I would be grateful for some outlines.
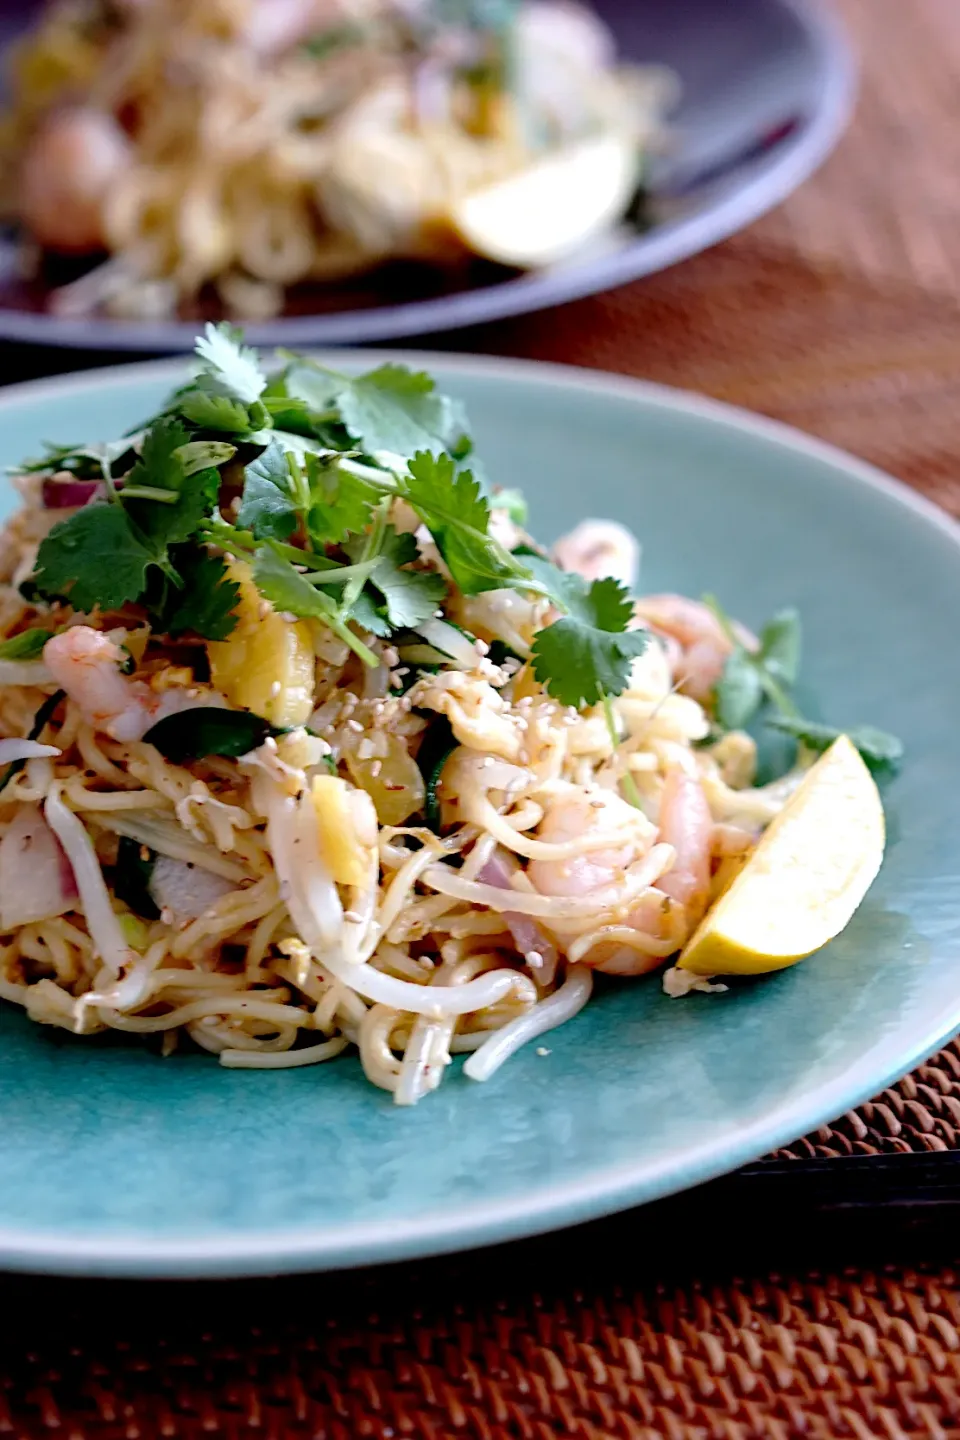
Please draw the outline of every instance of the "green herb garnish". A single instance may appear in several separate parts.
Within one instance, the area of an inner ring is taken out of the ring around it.
[[[742,729],[768,707],[763,723],[796,739],[803,747],[818,754],[845,733],[873,771],[894,770],[904,754],[902,742],[896,737],[874,727],[858,726],[844,730],[803,717],[790,693],[799,676],[802,645],[801,625],[796,610],[781,610],[761,631],[758,650],[750,651],[739,641],[732,622],[713,595],[704,598],[734,646],[714,695],[715,718],[723,730]]]
[[[405,501],[429,532],[457,588],[467,597],[501,587],[549,598],[561,617],[540,632],[533,656],[538,679],[565,705],[591,704],[622,691],[646,633],[627,629],[632,617],[629,595],[612,580],[589,585],[527,554],[510,554],[490,532],[491,510],[503,505],[518,518],[524,513],[516,491],[492,497],[476,466],[465,413],[458,402],[439,393],[430,376],[389,363],[356,378],[295,356],[270,380],[253,352],[229,326],[209,326],[197,346],[198,372],[136,436],[123,442],[128,467],[118,480],[107,461],[100,468],[107,495],[56,526],[40,546],[34,583],[40,596],[67,598],[78,611],[113,610],[140,603],[159,632],[225,640],[233,630],[238,593],[221,557],[233,555],[247,562],[259,591],[277,610],[328,625],[368,665],[379,663],[363,634],[385,638],[414,629],[441,610],[447,588],[443,577],[421,563],[416,542],[388,522],[394,501]],[[221,514],[220,495],[225,472],[232,487],[242,474],[239,504]]]
[[[283,733],[253,713],[214,707],[194,707],[165,717],[147,731],[143,739],[156,747],[165,758],[174,764],[215,755],[236,758],[260,747],[268,737]]]
[[[50,639],[52,632],[43,628],[30,628],[0,643],[0,660],[13,661],[32,661],[40,657],[46,644]]]

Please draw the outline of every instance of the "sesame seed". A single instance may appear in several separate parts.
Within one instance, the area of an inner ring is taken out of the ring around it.
[[[489,654],[490,648],[489,644],[481,639],[476,639],[475,644],[477,650],[481,656],[485,656]]]
[[[543,957],[541,953],[535,950],[527,951],[524,958],[527,964],[534,969],[540,968],[543,964]]]
[[[362,734],[364,727],[360,722],[349,717],[345,722],[347,727],[355,733]]]
[[[258,616],[261,621],[265,620],[270,613],[272,608],[268,602],[263,600],[258,603]]]
[[[343,917],[344,921],[348,923],[355,924],[363,923],[363,917],[355,911],[345,911]]]
[[[270,685],[270,696],[275,699],[281,694],[282,688],[281,681],[277,680]]]
[[[230,503],[229,508],[232,514],[236,515],[239,513],[242,503],[240,495],[234,497]]]
[[[264,747],[275,753],[278,749],[275,737],[271,736],[267,736],[264,741]]]
[[[393,646],[385,647],[382,653],[382,657],[383,661],[388,667],[392,668],[397,665],[399,658],[398,651]]]
[[[233,553],[229,552],[225,552],[224,558],[227,563],[236,563],[236,557]]]
[[[382,762],[379,760],[375,760],[370,767],[370,772],[371,778],[378,778],[382,769]]]
[[[548,1057],[552,1052],[546,1047],[541,1046],[536,1049],[537,1056],[542,1057]]]
[[[174,922],[174,916],[172,911],[167,907],[163,907],[161,910],[161,920],[164,925],[171,926]]]
[[[279,613],[281,619],[288,623],[297,623],[298,617],[290,611],[283,611]]]

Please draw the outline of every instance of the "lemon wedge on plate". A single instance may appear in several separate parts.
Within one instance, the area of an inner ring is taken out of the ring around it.
[[[449,219],[464,244],[476,254],[506,265],[527,268],[542,266],[560,260],[618,221],[626,210],[639,178],[640,160],[636,144],[617,134],[608,134],[571,145],[502,180],[464,194],[454,205]]]
[[[707,915],[678,960],[680,969],[702,976],[761,973],[785,967],[821,948],[849,923],[881,866],[885,840],[884,814],[876,784],[853,743],[843,735],[817,761],[781,813],[775,818],[738,876]]]

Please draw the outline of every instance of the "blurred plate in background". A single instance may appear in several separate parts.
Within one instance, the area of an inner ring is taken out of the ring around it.
[[[675,145],[651,173],[652,197],[644,230],[625,226],[602,244],[548,269],[522,274],[480,261],[454,277],[432,267],[394,264],[364,278],[299,291],[282,317],[246,329],[255,344],[358,343],[452,329],[539,309],[603,290],[662,269],[704,249],[749,224],[786,197],[818,167],[838,139],[851,110],[855,73],[846,38],[823,0],[687,0],[677,5],[655,0],[596,0],[597,7],[616,35],[624,58],[667,65],[679,75],[683,95],[671,122]],[[33,343],[117,350],[189,350],[196,334],[196,320],[144,322],[94,318],[70,319],[45,313],[46,293],[41,285],[18,277],[14,243],[0,244],[0,337]],[[38,0],[7,0],[0,14],[0,45],[22,32],[40,12]]]

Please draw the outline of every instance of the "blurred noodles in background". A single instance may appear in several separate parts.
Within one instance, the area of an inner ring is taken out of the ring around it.
[[[0,131],[2,208],[21,233],[23,265],[37,267],[45,255],[84,257],[79,276],[55,291],[49,305],[63,315],[103,314],[139,319],[195,314],[201,301],[237,318],[264,319],[281,312],[292,287],[347,279],[398,258],[453,268],[473,255],[522,269],[562,259],[622,220],[642,183],[645,157],[659,144],[676,85],[669,71],[618,63],[613,38],[594,12],[570,0],[168,0],[62,0],[50,6],[9,57],[9,106]]]

